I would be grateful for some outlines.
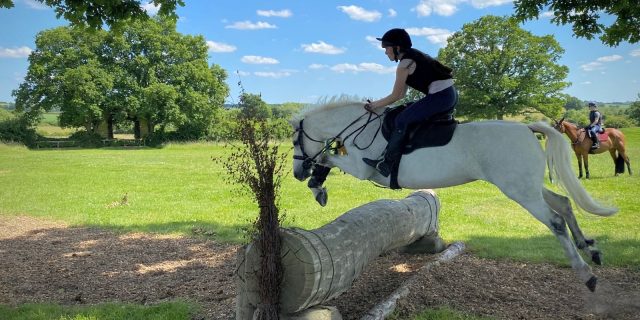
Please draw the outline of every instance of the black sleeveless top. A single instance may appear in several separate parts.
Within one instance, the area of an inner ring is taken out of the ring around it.
[[[428,94],[429,86],[432,82],[439,80],[452,79],[452,69],[442,64],[438,61],[430,56],[414,48],[409,48],[404,54],[401,60],[410,59],[416,63],[416,68],[412,74],[407,77],[406,84],[409,86],[425,94]]]
[[[590,121],[590,123],[594,123],[593,122],[598,116],[598,121],[597,125],[602,126],[602,117],[601,112],[593,110],[595,111],[590,111],[589,117]]]

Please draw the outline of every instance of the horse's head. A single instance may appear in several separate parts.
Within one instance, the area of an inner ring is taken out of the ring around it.
[[[562,133],[565,133],[566,129],[564,123],[565,123],[564,119],[565,119],[564,117],[559,120],[558,121],[554,120],[555,123],[553,127],[557,130]]]
[[[364,106],[364,102],[359,102],[345,97],[333,98],[327,103],[310,106],[289,121],[294,131],[293,137],[294,155],[293,169],[294,175],[298,180],[303,181],[310,177],[315,164],[328,166],[327,159],[334,143],[342,139],[353,138],[353,133],[363,128],[355,124],[366,121]]]
[[[298,121],[292,120],[290,123],[294,129],[293,142],[294,149],[293,162],[294,177],[300,181],[303,181],[310,177],[312,172],[313,166],[317,164],[322,158],[322,153],[325,147],[324,139],[320,138],[312,138],[305,129],[305,123],[304,118]]]

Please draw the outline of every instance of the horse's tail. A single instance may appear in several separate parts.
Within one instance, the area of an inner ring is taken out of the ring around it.
[[[586,191],[571,169],[571,160],[570,147],[568,143],[558,131],[543,122],[539,122],[527,125],[532,131],[542,133],[547,137],[546,150],[547,163],[550,176],[555,175],[556,179],[578,206],[590,213],[602,216],[609,216],[614,214],[619,210],[616,208],[603,206],[594,200]]]

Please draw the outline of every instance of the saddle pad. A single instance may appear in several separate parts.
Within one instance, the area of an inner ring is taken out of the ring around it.
[[[408,129],[405,145],[402,154],[408,154],[416,150],[421,148],[441,146],[445,145],[450,142],[458,122],[454,119],[450,112],[434,115],[431,119]],[[402,105],[397,107],[389,109],[386,113],[383,123],[382,134],[388,140],[393,130],[395,117],[407,106]]]
[[[607,133],[605,132],[601,133],[598,133],[598,138],[600,142],[606,142],[609,138]]]

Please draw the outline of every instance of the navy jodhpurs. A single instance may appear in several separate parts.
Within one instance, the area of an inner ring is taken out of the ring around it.
[[[395,125],[397,129],[406,130],[410,125],[425,121],[435,114],[451,110],[457,102],[458,96],[454,86],[451,86],[443,90],[432,94],[430,94],[407,107],[404,111],[399,114],[395,120]]]

